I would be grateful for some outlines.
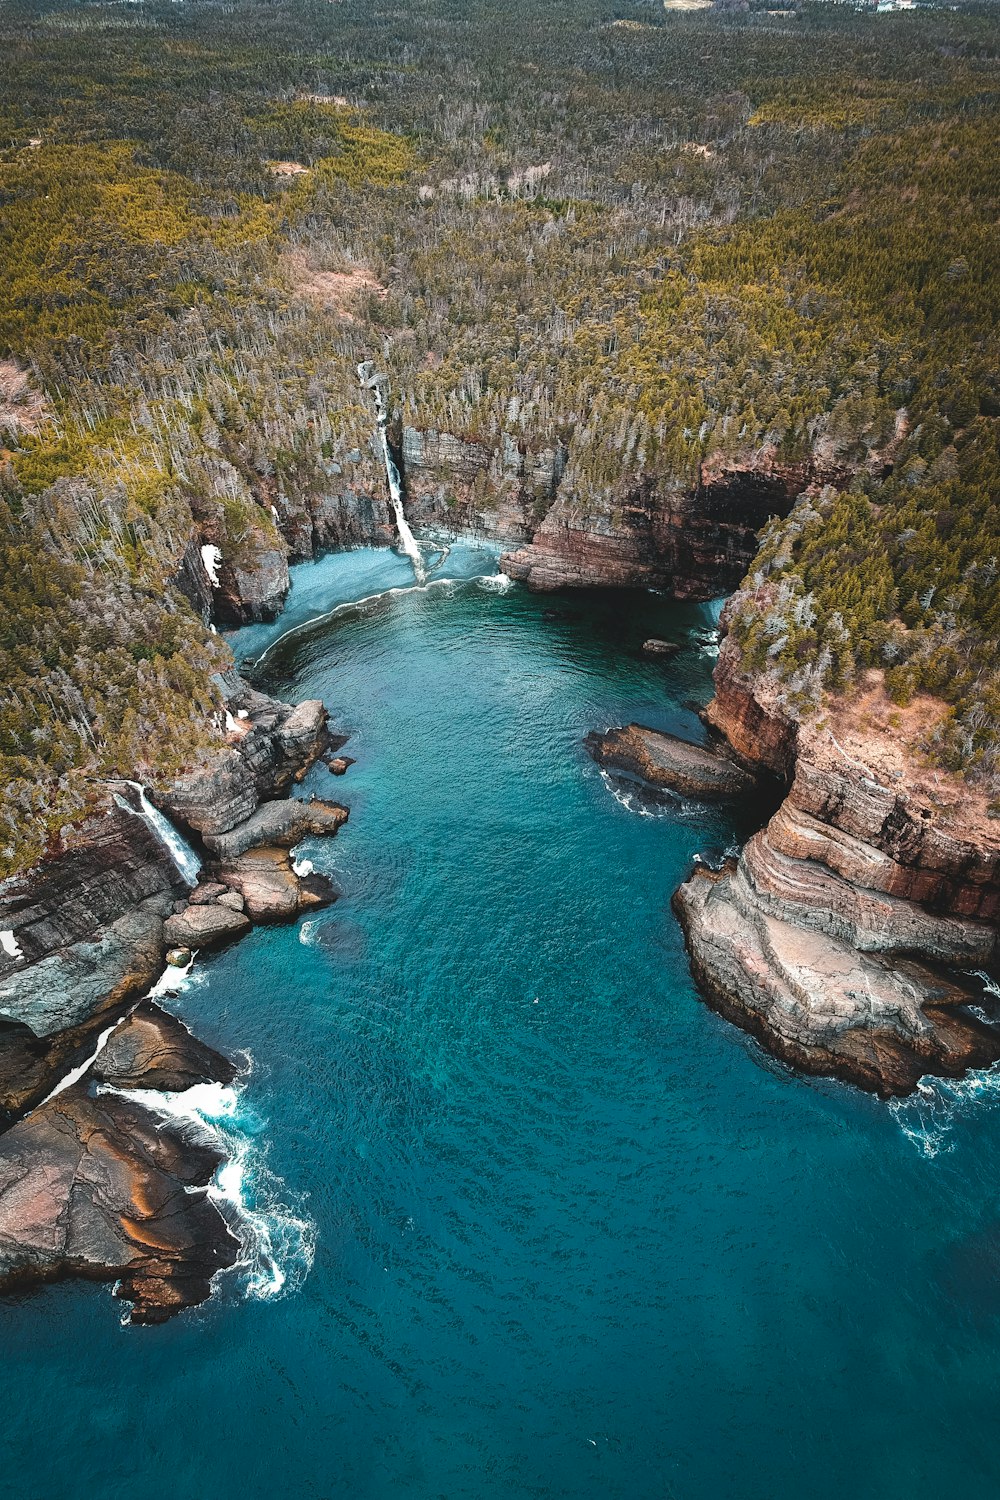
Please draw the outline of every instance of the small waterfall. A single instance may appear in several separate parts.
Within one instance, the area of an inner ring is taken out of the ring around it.
[[[149,800],[141,784],[125,779],[124,783],[132,788],[138,794],[139,806],[138,811],[115,793],[115,799],[121,807],[143,818],[170,854],[179,873],[187,885],[193,886],[197,883],[202,861],[169,821]]]
[[[362,387],[372,393],[381,441],[390,497],[402,549],[411,561],[417,582],[420,586],[426,582],[427,573],[423,556],[406,519],[403,507],[401,477],[390,450],[387,435],[388,411],[386,407],[384,388],[384,378],[377,373],[373,361],[364,361],[357,366],[358,377]]]

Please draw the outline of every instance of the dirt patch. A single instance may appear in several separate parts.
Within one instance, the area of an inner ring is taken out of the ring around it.
[[[0,430],[4,429],[28,433],[36,432],[48,417],[50,412],[43,394],[34,387],[28,374],[19,367],[15,361],[0,359]]]
[[[846,699],[834,698],[816,724],[807,724],[801,733],[810,740],[810,760],[835,766],[846,761],[864,769],[871,779],[906,796],[916,805],[926,808],[929,817],[947,816],[949,830],[970,836],[983,833],[995,838],[996,822],[988,817],[990,799],[983,790],[963,778],[933,764],[919,748],[948,712],[947,704],[927,694],[918,694],[905,706],[896,705],[885,692],[883,673],[877,669],[864,673],[856,692]]]
[[[290,160],[280,160],[267,163],[274,176],[285,177],[304,175],[308,173],[309,168],[300,163]]]
[[[296,293],[349,319],[353,316],[358,298],[362,293],[373,293],[381,298],[385,296],[387,290],[367,267],[358,265],[339,271],[317,269],[303,251],[287,251],[283,258],[284,269]]]

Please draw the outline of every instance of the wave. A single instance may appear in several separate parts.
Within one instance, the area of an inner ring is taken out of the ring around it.
[[[706,805],[695,801],[687,801],[676,795],[623,777],[616,776],[601,767],[598,774],[615,801],[629,812],[648,819],[668,819],[672,820],[702,817],[709,811]]]
[[[975,1110],[994,1107],[1000,1102],[1000,1061],[985,1069],[971,1070],[963,1079],[951,1080],[926,1077],[921,1079],[914,1094],[906,1098],[890,1100],[888,1108],[905,1137],[912,1142],[923,1156],[930,1159],[953,1149],[954,1143],[951,1136],[955,1124]]]
[[[443,589],[456,592],[470,584],[481,581],[481,576],[467,578],[445,577],[431,577],[422,582],[405,585],[397,585],[354,600],[342,601],[329,610],[291,627],[272,641],[258,657],[253,660],[252,666],[257,669],[276,648],[297,636],[352,612],[362,612],[368,606],[379,604],[394,597]]]
[[[476,580],[479,587],[487,591],[504,594],[512,587],[514,580],[504,573],[497,573],[492,575],[481,576]]]
[[[286,1202],[285,1182],[267,1166],[266,1151],[252,1139],[263,1131],[265,1123],[245,1105],[242,1085],[249,1073],[249,1064],[242,1080],[234,1085],[200,1084],[179,1092],[116,1089],[109,1085],[98,1085],[98,1091],[115,1093],[141,1104],[150,1111],[205,1136],[226,1155],[207,1191],[241,1244],[240,1254],[233,1268],[219,1275],[237,1278],[247,1299],[268,1300],[290,1293],[300,1286],[314,1263],[316,1224]]]

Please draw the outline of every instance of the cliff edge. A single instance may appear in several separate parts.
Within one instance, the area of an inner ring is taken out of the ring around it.
[[[694,975],[709,1004],[755,1036],[772,1053],[808,1073],[834,1075],[885,1097],[912,1092],[922,1074],[954,1076],[1000,1059],[1000,1027],[972,975],[996,962],[1000,907],[1000,820],[991,817],[985,797],[961,779],[926,763],[916,746],[945,708],[926,696],[901,710],[886,696],[880,672],[869,672],[848,701],[835,701],[813,720],[797,720],[770,677],[744,672],[737,643],[726,637],[716,672],[716,694],[705,715],[743,762],[781,775],[788,789],[782,804],[736,859],[718,872],[699,866],[673,897],[689,948]]]

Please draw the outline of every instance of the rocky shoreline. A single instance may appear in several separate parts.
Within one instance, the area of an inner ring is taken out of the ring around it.
[[[924,1074],[954,1077],[1000,1059],[1000,1017],[969,972],[990,969],[997,959],[1000,906],[1000,824],[968,784],[926,765],[912,747],[915,735],[885,694],[879,673],[871,673],[848,702],[831,705],[824,715],[800,723],[783,705],[774,682],[743,672],[737,643],[726,638],[715,673],[716,695],[705,716],[745,766],[781,776],[787,791],[779,809],[721,872],[698,866],[674,896],[697,983],[711,1005],[755,1036],[767,1050],[805,1072],[835,1076],[885,1097],[910,1093]],[[909,712],[932,722],[943,706],[926,699]]]
[[[71,1277],[115,1282],[134,1322],[159,1322],[208,1297],[213,1275],[236,1261],[241,1245],[209,1185],[225,1157],[217,1141],[191,1120],[156,1107],[155,1095],[179,1092],[198,1083],[231,1084],[237,1070],[147,997],[170,949],[209,950],[246,934],[254,924],[287,920],[336,898],[325,878],[294,867],[291,850],[305,835],[334,835],[348,815],[340,804],[289,797],[292,786],[331,745],[325,707],[317,700],[293,706],[267,698],[230,671],[219,678],[226,729],[211,760],[154,794],[156,804],[190,840],[202,865],[197,886],[188,888],[167,848],[137,810],[119,802],[78,830],[72,848],[0,886],[0,929],[6,936],[0,966],[0,1291]],[[142,1100],[121,1092],[142,1090]]]

